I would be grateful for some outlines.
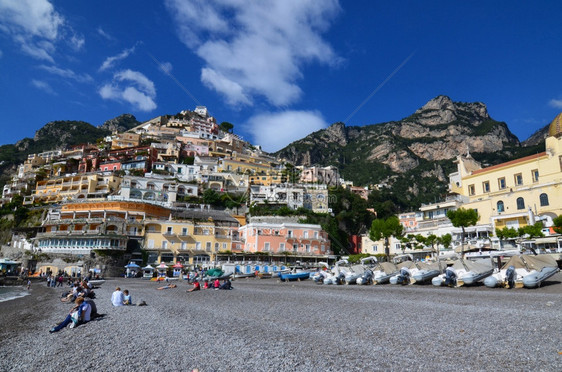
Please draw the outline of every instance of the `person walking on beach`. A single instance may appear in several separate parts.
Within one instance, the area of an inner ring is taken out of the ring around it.
[[[120,287],[116,287],[116,290],[113,292],[111,300],[113,306],[124,306],[124,295],[121,291]]]
[[[31,281],[32,280],[28,279],[26,288],[29,292],[31,285]]]
[[[62,275],[63,274],[59,275],[58,280],[57,287],[63,287],[63,285],[64,279]]]

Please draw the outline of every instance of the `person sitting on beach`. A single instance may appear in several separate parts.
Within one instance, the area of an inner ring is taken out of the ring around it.
[[[86,303],[90,305],[91,309],[90,317],[93,319],[94,318],[100,317],[100,314],[98,314],[97,309],[97,307],[94,301],[90,298],[84,298],[84,303]]]
[[[199,281],[195,280],[193,284],[194,285],[193,288],[190,289],[186,292],[191,292],[200,290],[201,289]]]
[[[214,286],[215,290],[218,290],[219,289],[221,284],[220,285],[220,280],[217,278],[214,282]]]
[[[83,323],[90,321],[91,311],[91,305],[85,302],[83,297],[78,297],[75,302],[75,306],[71,309],[69,313],[63,321],[49,331],[51,333],[57,332],[68,325],[72,323],[76,326]]]
[[[223,283],[220,287],[220,289],[229,290],[233,289],[232,288],[231,281],[229,279],[225,279]]]
[[[128,290],[124,290],[123,292],[124,296],[124,305],[132,305],[132,300]]]
[[[209,284],[207,280],[205,280],[204,284],[203,289],[207,289],[209,288]]]
[[[170,285],[166,285],[161,287],[156,288],[159,290],[167,289],[171,288],[175,288],[178,286],[175,284],[168,284]]]
[[[121,291],[120,287],[116,287],[116,290],[113,292],[111,300],[113,306],[124,306],[124,295]]]

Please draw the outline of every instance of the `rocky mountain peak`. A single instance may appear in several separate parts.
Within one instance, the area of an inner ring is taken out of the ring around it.
[[[107,130],[113,132],[117,131],[118,132],[124,132],[140,124],[137,120],[135,116],[131,114],[122,114],[122,115],[106,121],[102,124],[99,128],[103,130]]]
[[[460,119],[467,119],[472,125],[477,126],[485,120],[490,119],[486,105],[480,102],[467,103],[459,102],[454,102],[448,97],[443,95],[439,95],[427,103],[415,112],[414,116],[419,124],[431,126],[451,123]]]
[[[341,122],[338,122],[333,124],[325,130],[325,137],[328,142],[337,143],[340,145],[345,146],[348,141],[345,124]]]

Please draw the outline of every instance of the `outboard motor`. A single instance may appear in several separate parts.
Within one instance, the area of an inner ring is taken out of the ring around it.
[[[455,286],[456,284],[457,275],[456,274],[453,268],[447,268],[445,272],[445,285],[450,286]]]
[[[404,285],[409,284],[410,280],[410,271],[408,268],[404,267],[403,266],[400,270],[400,273],[397,278],[397,284],[402,284]]]
[[[508,285],[508,286],[510,289],[514,287],[515,285],[515,276],[516,274],[515,267],[512,265],[508,267],[508,268],[506,271],[506,278]]]

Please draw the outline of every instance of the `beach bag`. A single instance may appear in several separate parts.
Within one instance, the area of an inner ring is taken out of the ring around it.
[[[78,325],[79,319],[78,311],[74,311],[71,315],[71,321],[72,321],[69,326],[70,328],[74,328]]]

